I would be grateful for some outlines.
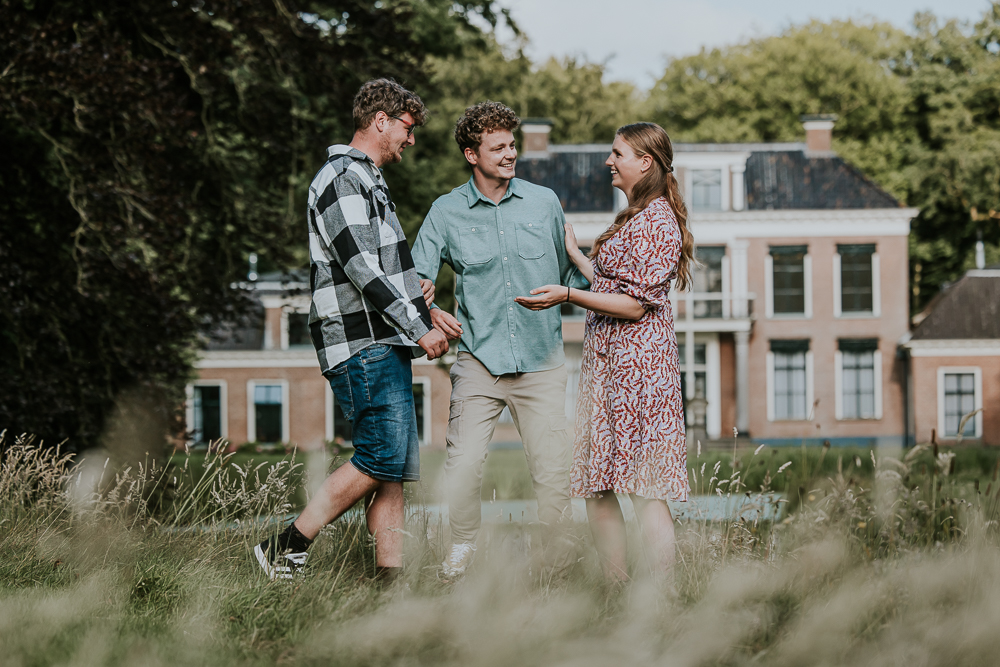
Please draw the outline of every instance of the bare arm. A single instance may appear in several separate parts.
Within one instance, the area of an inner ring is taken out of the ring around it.
[[[569,302],[600,314],[621,319],[638,320],[647,312],[633,297],[623,294],[603,294],[556,285],[547,285],[530,291],[531,297],[515,297],[515,301],[520,305],[531,310],[543,310],[564,303]]]
[[[579,248],[574,229],[572,225],[568,223],[564,226],[566,234],[565,238],[567,253],[570,259],[587,280],[592,283],[594,279],[594,270],[591,260],[583,254]]]

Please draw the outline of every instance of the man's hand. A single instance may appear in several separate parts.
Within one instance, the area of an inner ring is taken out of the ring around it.
[[[431,329],[428,333],[421,337],[417,342],[419,346],[427,352],[427,359],[432,360],[441,357],[449,350],[449,345],[445,335],[436,329]]]
[[[430,279],[420,279],[420,285],[422,290],[426,305],[430,308],[434,301],[435,291],[435,285]]]
[[[567,302],[568,290],[567,286],[557,285],[546,285],[530,291],[531,297],[515,297],[515,302],[522,306],[531,310],[543,310]]]
[[[450,340],[455,340],[461,337],[462,333],[462,324],[452,315],[439,308],[430,310],[432,325],[439,330]]]

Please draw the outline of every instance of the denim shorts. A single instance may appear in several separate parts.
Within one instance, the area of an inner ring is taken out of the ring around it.
[[[412,388],[411,354],[407,347],[372,344],[325,373],[334,395],[345,416],[352,424],[354,454],[350,461],[358,471],[377,480],[394,482],[419,480],[419,446]]]

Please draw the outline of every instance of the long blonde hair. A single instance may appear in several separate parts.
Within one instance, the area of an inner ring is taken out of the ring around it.
[[[617,232],[620,227],[647,207],[652,201],[661,196],[666,198],[675,215],[681,234],[681,253],[676,272],[676,286],[679,291],[687,290],[691,283],[691,268],[694,252],[694,241],[686,223],[688,214],[673,173],[673,149],[668,135],[662,127],[655,123],[641,122],[620,127],[616,132],[632,149],[639,158],[648,155],[652,158],[652,168],[633,187],[631,200],[626,208],[618,213],[612,225],[596,239],[590,257],[596,258],[602,245]]]

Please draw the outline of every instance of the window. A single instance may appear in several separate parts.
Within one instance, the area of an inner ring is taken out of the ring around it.
[[[723,273],[722,266],[726,251],[725,246],[713,246],[703,247],[699,246],[696,251],[696,258],[699,265],[695,268],[693,276],[693,291],[697,293],[721,293],[723,289]],[[723,304],[721,300],[699,300],[694,302],[694,318],[718,318],[723,316],[722,308]]]
[[[693,210],[721,210],[722,190],[722,170],[691,170],[692,187],[691,206]]]
[[[881,419],[881,394],[880,390],[881,376],[881,363],[877,339],[841,339],[838,344],[839,400],[837,419]]]
[[[327,415],[332,425],[332,432],[328,433],[329,439],[340,445],[351,445],[353,441],[353,437],[352,422],[346,418],[342,409],[334,396],[328,386],[330,399],[329,406],[331,414]]]
[[[687,350],[686,344],[682,343],[677,346],[680,366],[682,397],[685,406],[686,420],[687,425],[692,426],[694,417],[687,408],[689,398],[699,398],[708,399],[707,382],[707,364],[706,343],[694,343],[694,366],[689,368],[686,354]],[[693,371],[694,391],[689,397],[687,389],[687,378],[689,369]]]
[[[413,392],[415,413],[418,437],[421,446],[429,445],[431,437],[430,424],[431,419],[430,404],[430,378],[426,376],[415,376],[413,379]]]
[[[309,317],[309,313],[296,313],[292,312],[287,314],[288,338],[288,348],[313,348],[310,334],[310,330],[308,322]]]
[[[770,250],[771,268],[771,309],[773,314],[807,314],[807,246],[772,246]]]
[[[278,385],[257,385],[255,389],[254,400],[256,435],[255,440],[259,442],[282,442],[282,387]]]
[[[194,416],[192,427],[193,434],[192,439],[194,443],[207,443],[221,438],[221,388],[217,386],[195,386],[193,390]]]
[[[209,380],[197,382],[187,387],[187,406],[186,423],[191,435],[190,443],[196,445],[207,444],[227,437],[226,408],[226,383],[222,380]]]
[[[837,248],[840,261],[840,309],[842,313],[874,313],[874,283],[873,256],[875,252],[875,244],[851,245],[838,244]]]
[[[974,373],[944,373],[944,428],[943,433],[945,437],[953,437],[959,435],[959,429],[963,418],[976,410],[976,377]],[[976,437],[976,421],[973,417],[966,421],[960,435],[967,437]]]
[[[414,376],[413,381],[413,395],[418,437],[421,446],[428,444],[431,436],[430,427],[430,377]],[[346,418],[332,391],[327,384],[327,406],[328,414],[327,439],[341,445],[351,446],[353,442],[353,431],[351,421]]]
[[[808,413],[811,401],[809,345],[809,340],[772,340],[769,358],[769,373],[771,384],[769,417],[773,420],[804,420],[810,417]]]
[[[250,442],[271,443],[289,442],[289,418],[288,383],[284,380],[252,380],[247,383],[248,401],[247,428],[247,437]]]

